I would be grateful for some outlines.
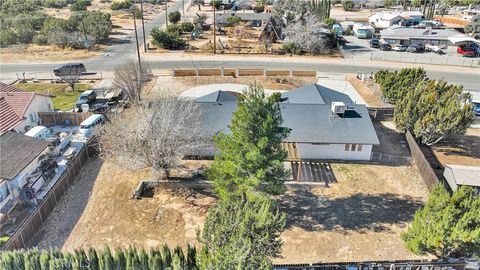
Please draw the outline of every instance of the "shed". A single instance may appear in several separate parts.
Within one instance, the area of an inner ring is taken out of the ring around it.
[[[480,167],[476,166],[471,166],[457,165],[447,164],[444,170],[444,176],[452,191],[456,191],[460,186],[471,186],[475,188],[480,191]]]

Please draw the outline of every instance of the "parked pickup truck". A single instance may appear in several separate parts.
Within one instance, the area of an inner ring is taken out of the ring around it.
[[[87,111],[97,113],[104,113],[108,111],[117,106],[119,102],[118,97],[114,97],[113,93],[107,94],[103,97],[99,98],[94,90],[89,90],[82,93],[79,97],[76,104],[75,111],[80,112],[85,112]]]

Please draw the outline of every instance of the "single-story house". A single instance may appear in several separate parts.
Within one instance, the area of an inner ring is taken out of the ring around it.
[[[2,83],[0,83],[0,133],[9,130],[14,130],[17,132],[24,133],[31,127],[40,124],[40,119],[38,116],[38,112],[49,112],[53,111],[53,107],[50,95],[30,92],[26,92],[16,88],[13,86]]]
[[[11,131],[7,131],[0,135],[0,221],[4,215],[8,214],[25,193],[25,188],[32,190],[38,190],[45,182],[42,172],[37,170],[46,156],[47,149],[49,142],[47,141],[27,136]]]
[[[400,12],[382,12],[376,13],[368,17],[368,24],[376,28],[387,28],[394,25],[412,25],[419,24],[423,20],[424,16],[422,12],[416,11],[404,11]]]
[[[272,17],[265,25],[259,37],[260,41],[264,41],[275,42],[279,40],[283,39],[282,31],[282,27],[276,23],[276,22]]]
[[[392,28],[385,29],[380,32],[381,39],[388,43],[393,44],[399,44],[408,45],[414,43],[418,43],[436,45],[444,45],[446,46],[453,45],[450,39],[453,37],[457,37],[462,35],[461,33],[453,29],[423,29],[400,27],[390,27]]]
[[[477,189],[477,193],[480,194],[480,167],[476,166],[453,165],[447,164],[444,170],[444,176],[452,191],[456,191],[459,187],[464,185],[471,186]]]
[[[365,105],[361,104],[355,104],[348,95],[317,84],[314,84],[281,93],[283,101],[279,104],[283,120],[283,126],[289,130],[289,134],[284,143],[284,148],[288,151],[288,160],[307,160],[311,159],[332,160],[370,160],[373,145],[378,145],[379,141]],[[232,115],[236,110],[238,93],[222,91],[217,91],[195,99],[202,111],[202,127],[210,136],[222,132],[228,134]],[[216,152],[212,147],[200,151],[203,156],[214,156]]]

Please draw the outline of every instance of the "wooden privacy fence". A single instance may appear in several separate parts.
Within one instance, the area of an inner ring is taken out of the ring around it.
[[[406,139],[411,153],[416,166],[419,171],[422,178],[429,191],[432,191],[433,187],[440,182],[438,178],[430,164],[418,145],[410,131],[406,131]]]
[[[317,72],[313,70],[298,70],[290,69],[286,70],[268,69],[253,69],[231,68],[219,68],[215,69],[197,68],[193,68],[191,69],[173,69],[173,76],[177,77],[186,76],[232,76],[236,77],[245,76],[289,76],[293,77],[297,76],[302,77],[317,77]]]
[[[88,154],[87,147],[85,144],[77,155],[76,155],[74,159],[68,166],[60,177],[33,212],[18,226],[14,233],[1,249],[4,251],[31,247],[31,241],[35,235],[44,223],[51,212],[55,207],[63,194],[74,181],[83,164],[88,160]]]
[[[86,112],[78,113],[80,112],[39,112],[38,115],[41,120],[41,124],[45,126],[62,125],[68,125],[77,126],[87,118],[93,114]]]
[[[394,112],[394,107],[367,107],[367,110],[372,119],[381,121],[385,120],[388,121],[393,120]]]

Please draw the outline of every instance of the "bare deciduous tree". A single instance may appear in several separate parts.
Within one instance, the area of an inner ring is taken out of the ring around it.
[[[305,19],[305,23],[299,21],[294,24],[290,24],[285,30],[285,34],[288,38],[289,42],[291,42],[302,48],[303,51],[316,55],[316,54],[329,53],[336,46],[335,42],[334,35],[330,33],[327,26],[323,23],[316,18],[316,16],[312,15]]]
[[[84,71],[82,68],[75,66],[70,66],[65,68],[61,69],[60,74],[58,75],[62,81],[68,84],[72,90],[73,92],[75,89],[75,85],[80,79],[80,78]]]
[[[146,65],[145,61],[142,61],[142,66],[140,71],[139,64],[135,61],[131,59],[125,63],[115,69],[114,76],[113,85],[122,91],[126,96],[129,101],[133,103],[137,103],[141,101],[142,95],[142,90],[147,80],[148,75],[149,71]]]
[[[108,116],[109,120],[101,129],[99,142],[101,155],[132,170],[147,168],[152,168],[152,174],[168,178],[171,170],[179,167],[182,158],[195,152],[195,150],[208,145],[209,140],[201,128],[201,111],[197,104],[192,101],[186,100],[180,97],[162,94],[160,98],[153,100],[145,100],[135,104],[123,113],[116,113]]]

